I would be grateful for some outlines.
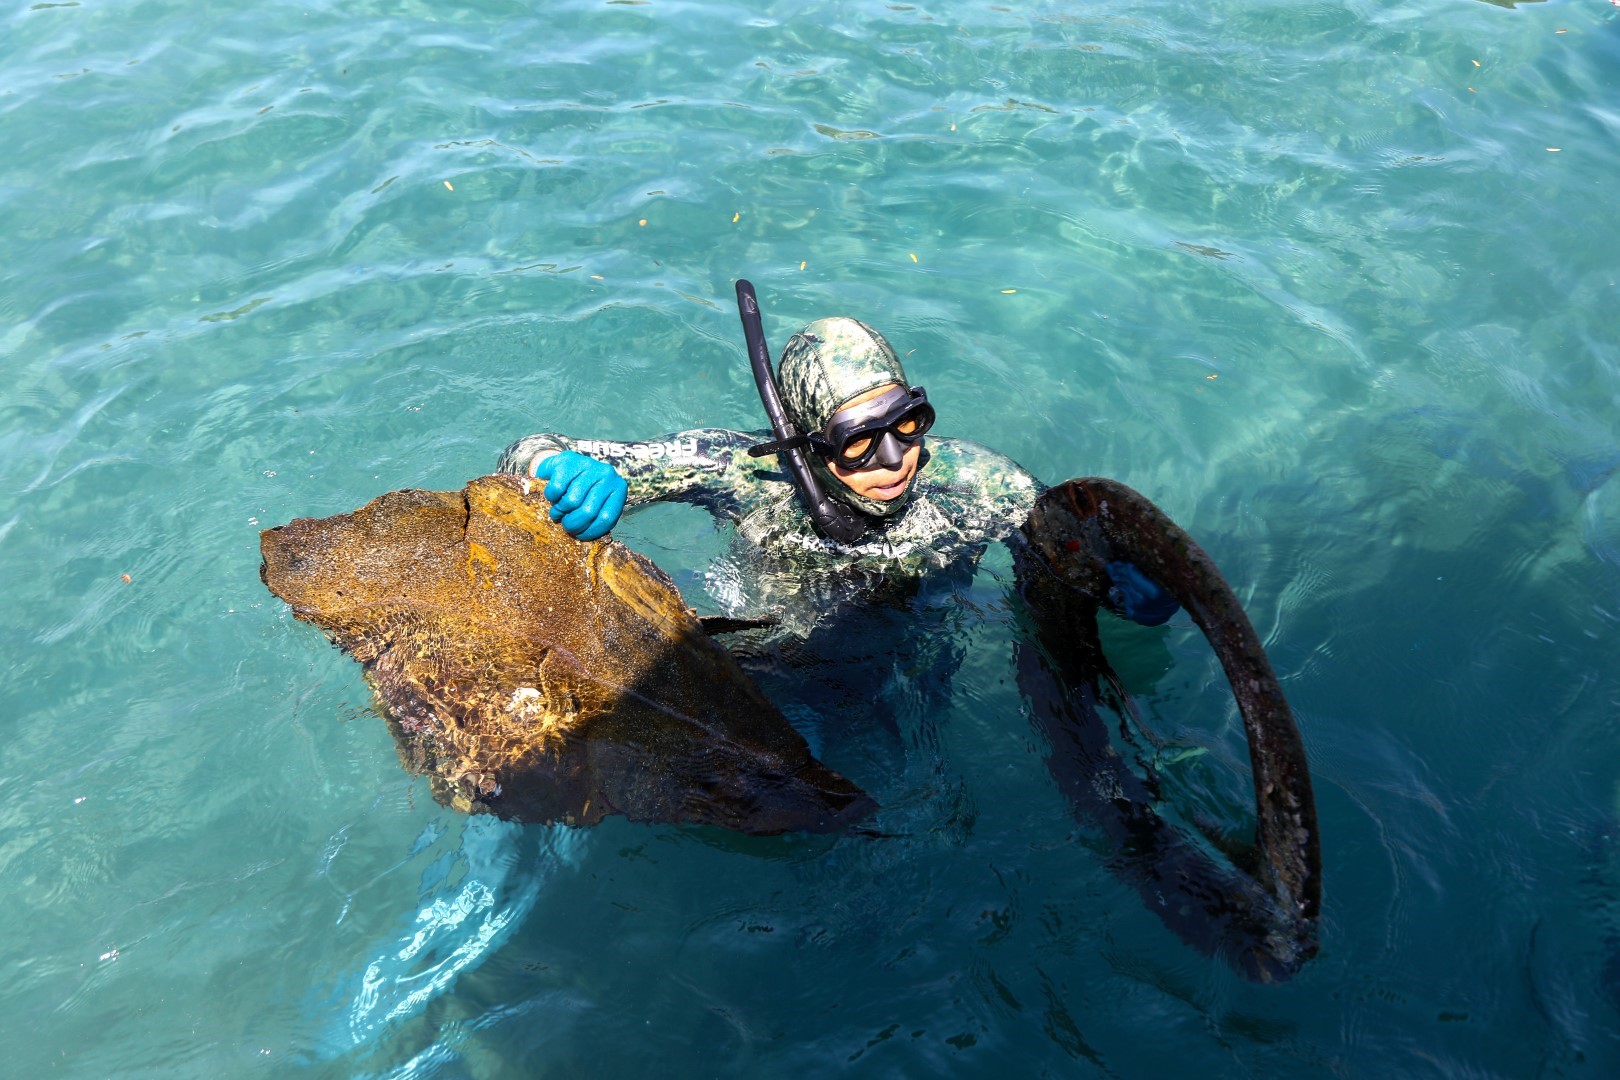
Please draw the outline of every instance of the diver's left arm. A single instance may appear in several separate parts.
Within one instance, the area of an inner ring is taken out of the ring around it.
[[[973,444],[958,442],[959,455],[965,464],[956,464],[955,470],[976,480],[985,520],[993,523],[999,534],[994,538],[1014,544],[1033,506],[1046,487],[1009,457]],[[1130,561],[1116,560],[1104,564],[1112,587],[1097,600],[1113,614],[1145,626],[1158,626],[1169,620],[1180,608],[1179,602]]]
[[[1144,626],[1159,626],[1169,620],[1180,608],[1179,602],[1133,563],[1126,561],[1109,561],[1105,566],[1113,586],[1103,599],[1104,606],[1114,613]]]

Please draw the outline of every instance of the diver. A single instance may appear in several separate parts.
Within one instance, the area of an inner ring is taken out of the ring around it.
[[[773,429],[769,433],[700,428],[637,443],[573,438],[553,433],[529,434],[501,455],[498,471],[544,480],[551,517],[580,541],[601,538],[614,527],[623,511],[665,500],[694,504],[735,526],[733,545],[738,572],[711,578],[711,591],[731,615],[769,616],[801,638],[841,602],[858,601],[947,569],[970,573],[991,541],[1011,542],[1045,486],[1010,458],[970,441],[929,436],[936,414],[923,387],[911,384],[891,344],[868,324],[844,316],[813,321],[789,339],[773,376],[750,285],[738,283],[755,377]],[[1162,625],[1178,610],[1178,602],[1131,563],[1116,561],[1106,566],[1113,586],[1101,601],[1110,611],[1146,626]],[[787,471],[768,459],[779,454]]]
[[[961,657],[940,616],[992,541],[1010,546],[1034,637],[1014,647],[1018,682],[1047,753],[1047,767],[1080,823],[1109,835],[1116,869],[1173,931],[1205,952],[1226,952],[1251,979],[1285,979],[1314,952],[1321,858],[1303,749],[1257,638],[1212,563],[1185,537],[1172,559],[1141,543],[1121,545],[1158,561],[1203,628],[1212,615],[1227,622],[1217,649],[1229,670],[1245,670],[1245,718],[1263,730],[1260,756],[1251,742],[1260,807],[1287,803],[1286,828],[1259,836],[1265,869],[1241,868],[1211,854],[1155,811],[1160,789],[1150,762],[1138,776],[1118,753],[1099,709],[1134,715],[1128,695],[1102,654],[1093,617],[1098,606],[1144,626],[1162,625],[1181,608],[1177,598],[1103,538],[1053,535],[1045,486],[1011,458],[969,441],[931,435],[936,413],[923,387],[912,384],[887,339],[853,317],[810,322],[789,340],[773,373],[752,286],[739,280],[737,289],[750,362],[771,429],[752,433],[704,427],[643,442],[578,439],[548,432],[526,436],[504,450],[498,470],[543,481],[552,519],[583,542],[606,536],[626,509],[666,501],[690,503],[733,525],[730,573],[710,574],[708,592],[743,631],[728,639],[729,649],[754,677],[813,664],[815,679],[794,681],[796,702],[813,716],[851,719],[884,698],[883,665],[903,677],[908,693],[943,694]],[[1107,489],[1119,512],[1162,538],[1179,529],[1144,498],[1121,485],[1095,478],[1069,481],[1052,496]],[[1082,586],[1030,568],[1043,559],[1031,553],[1055,542],[1079,564],[1096,567]],[[873,717],[892,725],[892,709],[878,708]],[[759,627],[769,628],[763,639],[744,640]],[[1251,718],[1258,701],[1272,712]]]

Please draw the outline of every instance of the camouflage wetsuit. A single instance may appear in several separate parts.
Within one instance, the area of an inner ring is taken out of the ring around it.
[[[749,458],[747,449],[770,440],[770,433],[699,429],[644,442],[575,439],[552,433],[529,435],[510,446],[500,458],[499,471],[529,475],[536,454],[569,449],[611,463],[628,481],[627,508],[666,500],[694,504],[736,525],[735,556],[747,579],[734,590],[718,589],[716,599],[734,615],[776,614],[803,634],[816,611],[889,583],[912,581],[949,566],[969,571],[990,542],[1008,539],[1024,521],[1043,485],[1007,456],[965,440],[927,437],[922,464],[901,507],[886,517],[869,517],[870,531],[859,541],[848,545],[821,536],[815,531],[790,478],[774,457]]]
[[[817,533],[790,477],[776,457],[750,458],[746,451],[772,439],[771,433],[700,429],[645,442],[582,440],[549,433],[528,436],[507,448],[499,463],[500,470],[530,476],[537,453],[572,450],[612,464],[628,483],[627,508],[659,501],[686,501],[735,524],[733,565],[710,577],[710,592],[730,616],[773,616],[801,637],[840,602],[916,592],[925,577],[938,580],[948,567],[968,576],[989,542],[1012,538],[1043,488],[1032,475],[1005,456],[965,440],[928,437],[922,446],[923,460],[906,492],[885,502],[861,496],[834,476],[816,453],[805,455],[825,492],[858,512],[869,528],[859,542],[845,544]],[[822,432],[839,411],[863,395],[888,386],[910,386],[897,354],[879,332],[856,319],[833,318],[814,321],[788,340],[775,377],[789,420],[799,432]]]

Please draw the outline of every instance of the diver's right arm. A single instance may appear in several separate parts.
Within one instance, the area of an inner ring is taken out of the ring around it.
[[[747,460],[746,449],[760,441],[760,435],[719,429],[697,429],[647,441],[621,441],[577,439],[555,433],[540,433],[524,437],[505,449],[496,468],[501,472],[547,479],[546,497],[553,502],[553,519],[562,521],[572,534],[587,540],[606,533],[617,520],[619,509],[636,507],[658,501],[686,501],[731,518],[737,517],[744,478],[738,466]],[[593,536],[583,536],[584,516],[573,518],[583,526],[580,533],[570,527],[569,517],[588,505],[595,485],[609,474],[625,488],[617,507],[605,497],[599,507],[613,510],[612,519]],[[574,486],[583,483],[588,486],[575,493]]]
[[[617,522],[626,502],[627,483],[611,465],[572,451],[561,451],[536,458],[531,467],[534,477],[548,481],[543,494],[551,503],[550,518],[560,523],[569,534],[582,541],[596,540],[607,534]]]

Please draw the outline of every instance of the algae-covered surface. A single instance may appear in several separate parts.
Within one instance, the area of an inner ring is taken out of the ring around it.
[[[268,587],[363,665],[408,768],[427,774],[436,800],[462,812],[485,812],[522,821],[588,825],[616,813],[637,821],[711,824],[756,834],[842,829],[876,808],[858,788],[811,757],[808,746],[687,609],[672,582],[647,559],[610,540],[581,544],[548,518],[546,501],[527,479],[487,475],[458,492],[407,490],[387,493],[353,513],[321,519],[303,518],[261,533],[262,577]]]

